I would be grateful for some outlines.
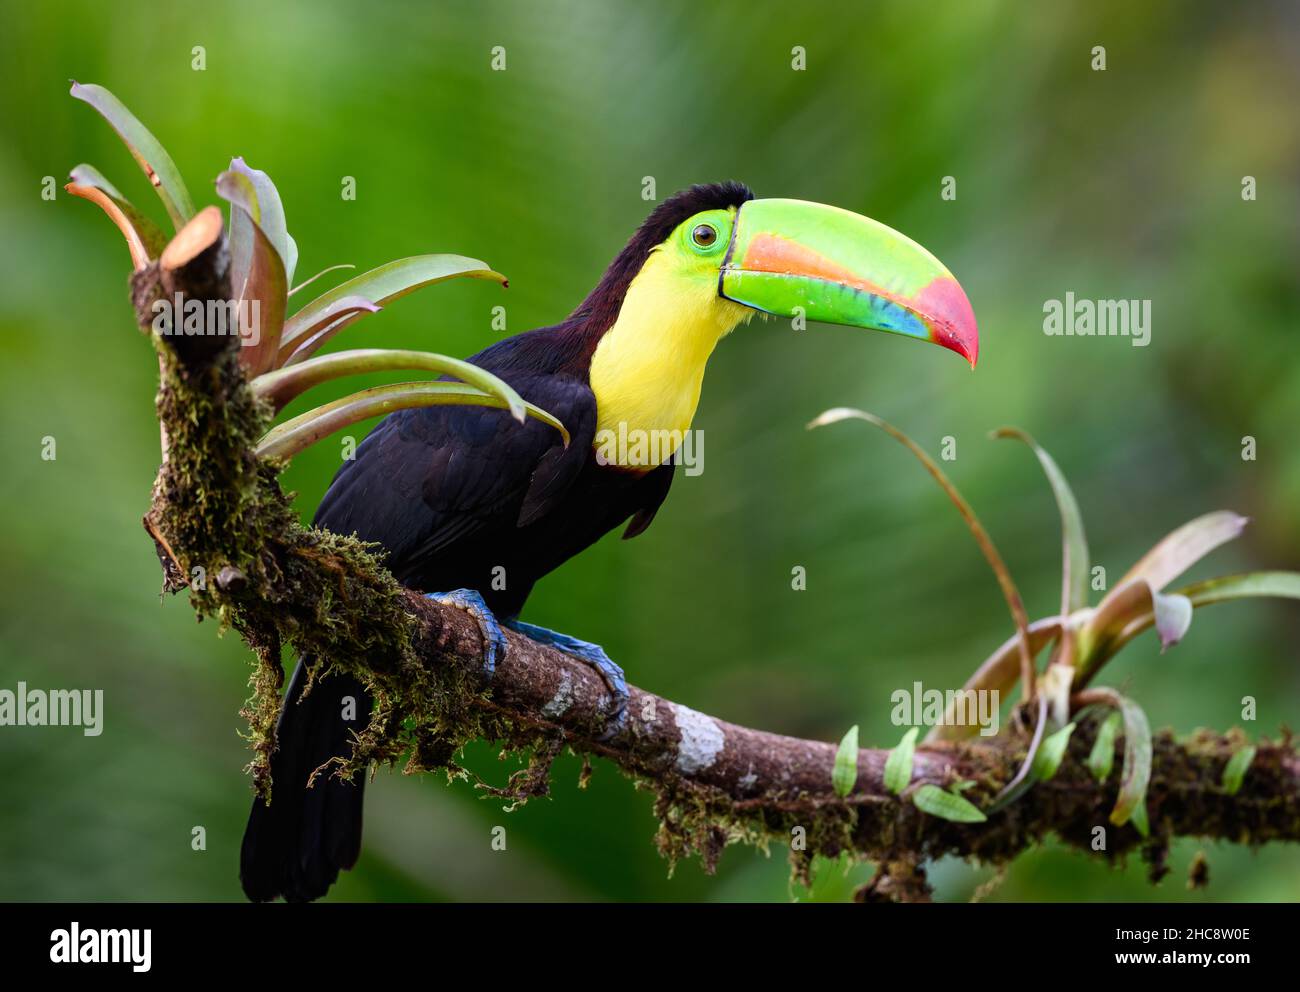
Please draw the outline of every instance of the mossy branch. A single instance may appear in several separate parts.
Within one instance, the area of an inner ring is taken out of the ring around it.
[[[377,707],[342,774],[373,762],[407,759],[408,769],[467,774],[454,763],[462,744],[488,738],[534,757],[498,794],[520,801],[546,793],[549,762],[563,747],[606,758],[658,794],[659,848],[671,859],[697,853],[709,869],[728,842],[744,841],[790,849],[796,869],[806,876],[813,855],[851,854],[887,865],[893,884],[874,884],[870,895],[924,893],[913,869],[921,860],[947,853],[1004,863],[1050,834],[1092,852],[1098,827],[1106,827],[1105,859],[1140,849],[1158,873],[1169,838],[1190,835],[1254,844],[1300,840],[1300,758],[1290,740],[1262,742],[1236,794],[1222,786],[1224,766],[1243,742],[1241,735],[1201,732],[1185,740],[1158,733],[1147,801],[1151,837],[1107,824],[1117,782],[1097,783],[1085,765],[1097,729],[1088,720],[1070,740],[1069,752],[1056,775],[983,823],[959,824],[922,813],[909,799],[919,786],[969,782],[964,798],[984,808],[1013,777],[1025,756],[1029,738],[1021,722],[997,737],[923,744],[915,752],[911,783],[900,797],[884,787],[886,750],[860,750],[854,787],[843,797],[831,786],[836,746],[735,726],[632,686],[627,725],[614,739],[600,740],[610,699],[605,685],[587,665],[507,631],[509,649],[489,685],[480,674],[481,641],[472,619],[399,586],[371,548],[352,538],[303,527],[277,480],[277,467],[258,460],[253,450],[270,421],[271,409],[249,389],[236,353],[239,338],[203,339],[153,332],[162,373],[157,405],[166,447],[145,524],[157,547],[167,592],[187,588],[197,613],[238,631],[258,656],[248,708],[255,785],[264,790],[282,681],[281,649],[325,659],[331,667],[360,676],[374,691]],[[133,274],[132,299],[141,327],[151,326],[157,299],[229,297],[224,234],[205,211],[176,235],[182,246]]]

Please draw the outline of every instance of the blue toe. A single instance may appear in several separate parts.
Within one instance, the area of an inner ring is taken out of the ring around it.
[[[494,674],[497,661],[505,656],[506,648],[506,639],[500,624],[477,590],[462,588],[453,591],[429,593],[425,597],[443,604],[460,609],[470,614],[478,624],[483,638],[484,652],[484,671],[490,677]]]
[[[600,645],[582,640],[563,633],[514,619],[508,619],[505,625],[539,643],[551,646],[562,652],[585,662],[595,668],[610,689],[613,711],[602,739],[610,739],[622,730],[626,722],[626,714],[629,692],[623,670],[608,655]]]

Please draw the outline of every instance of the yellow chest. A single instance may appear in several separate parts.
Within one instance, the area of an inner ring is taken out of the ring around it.
[[[718,296],[715,281],[685,278],[674,272],[663,254],[654,251],[629,288],[615,324],[604,334],[591,359],[590,384],[596,399],[598,415],[596,447],[600,448],[603,438],[657,434],[664,443],[658,450],[671,454],[680,442],[680,435],[690,428],[699,400],[705,368],[714,347],[747,313],[745,308]],[[618,463],[643,467],[620,457]]]

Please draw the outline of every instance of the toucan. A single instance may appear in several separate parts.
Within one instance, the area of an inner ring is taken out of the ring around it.
[[[386,565],[403,585],[472,613],[484,635],[484,668],[489,676],[506,650],[502,625],[592,664],[608,684],[607,735],[618,733],[628,695],[623,673],[600,646],[523,622],[521,613],[535,582],[621,524],[628,539],[647,530],[669,490],[674,475],[674,442],[691,428],[707,363],[719,340],[758,313],[885,331],[939,344],[976,365],[979,338],[972,307],[953,275],[925,248],[881,223],[843,209],[794,199],[758,199],[740,182],[694,185],[657,204],[580,305],[562,322],[504,339],[469,359],[510,384],[522,397],[560,419],[572,438],[566,447],[553,427],[531,419],[522,424],[495,408],[438,406],[396,411],[378,424],[340,467],[313,518],[316,526],[381,545]],[[367,726],[372,701],[361,683],[351,675],[326,675],[304,696],[313,658],[300,658],[285,695],[271,761],[273,801],[254,799],[241,850],[241,884],[251,901],[319,899],[360,854],[364,777],[310,776],[333,758],[349,755],[353,734]],[[666,445],[609,443],[625,437],[668,438]]]

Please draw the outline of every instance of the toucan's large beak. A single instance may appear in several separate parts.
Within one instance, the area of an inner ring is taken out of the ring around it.
[[[974,368],[978,355],[978,333],[973,310],[962,288],[942,263],[917,243],[877,221],[838,208],[793,199],[765,199],[746,202],[739,210],[720,278],[719,293],[728,299],[764,312],[793,318],[800,307],[806,319],[904,334],[936,343],[963,355]]]

